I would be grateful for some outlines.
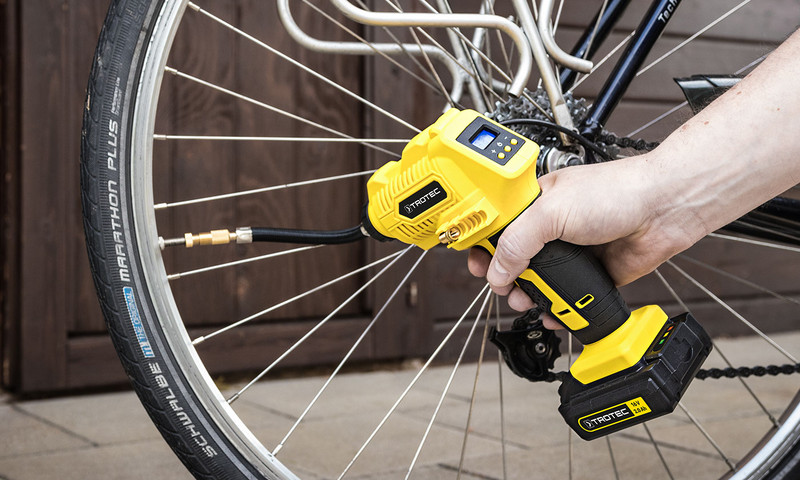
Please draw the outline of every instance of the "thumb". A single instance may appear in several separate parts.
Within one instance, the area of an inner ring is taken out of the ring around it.
[[[548,214],[545,197],[542,197],[511,222],[498,240],[496,250],[486,275],[487,280],[497,293],[506,293],[507,289],[528,266],[531,258],[539,252],[547,242],[554,240],[558,237],[555,217]]]

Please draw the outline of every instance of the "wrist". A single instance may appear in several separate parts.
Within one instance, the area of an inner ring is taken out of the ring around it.
[[[692,178],[696,172],[689,172],[668,148],[661,147],[635,159],[639,162],[636,169],[643,189],[642,196],[645,200],[646,212],[645,230],[653,243],[654,247],[664,251],[665,256],[671,256],[686,249],[717,228],[712,225],[705,216],[715,197],[708,188],[704,188],[698,178]]]

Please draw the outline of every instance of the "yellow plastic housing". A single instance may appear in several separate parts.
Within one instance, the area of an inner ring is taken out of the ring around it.
[[[613,332],[599,341],[586,345],[578,358],[570,368],[571,375],[581,383],[587,384],[606,377],[635,365],[644,355],[668,319],[667,315],[658,305],[649,305],[633,311],[627,321]]]
[[[433,124],[414,137],[404,149],[400,160],[388,162],[373,174],[367,185],[369,221],[376,230],[384,236],[429,249],[440,243],[439,237],[446,232],[455,232],[448,240],[448,247],[463,250],[496,233],[523,211],[540,194],[535,165],[540,146],[530,140],[522,139],[518,149],[503,166],[457,141],[458,136],[480,115],[472,110],[449,109]],[[409,218],[401,214],[401,204],[433,182],[438,182],[447,197],[414,218]],[[517,135],[494,122],[491,127]]]

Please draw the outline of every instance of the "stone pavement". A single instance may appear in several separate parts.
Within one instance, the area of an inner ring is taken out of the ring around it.
[[[158,434],[132,392],[124,392],[24,401],[0,393],[0,480],[52,479],[69,480],[190,479]],[[567,431],[557,412],[556,385],[532,385],[503,372],[504,394],[507,478],[569,478],[569,449],[575,461],[571,478],[615,478],[608,444],[622,479],[669,479],[644,427],[638,426],[604,440],[585,442],[575,437],[570,443]],[[348,374],[336,380],[291,438],[279,456],[288,465],[298,465],[304,479],[335,478],[415,374],[413,370]],[[437,367],[426,373],[353,468],[347,478],[366,479],[403,478],[452,368]],[[771,424],[737,379],[695,381],[683,402],[719,443],[722,450],[734,461],[746,452],[742,445],[757,440]],[[458,371],[411,478],[455,480],[476,365],[470,363]],[[326,379],[316,377],[260,382],[234,406],[239,415],[259,437],[275,446]],[[499,424],[498,369],[496,363],[486,363],[481,370],[462,479],[503,479]],[[673,477],[689,479],[717,477],[725,472],[725,463],[683,412],[678,412],[648,423]],[[800,387],[800,375],[747,380],[767,408],[776,413]],[[719,342],[722,349],[738,365],[786,363],[776,352],[759,353],[760,340],[747,338]],[[778,335],[780,343],[795,352],[800,350],[800,334]],[[718,355],[712,354],[706,366],[724,366]]]

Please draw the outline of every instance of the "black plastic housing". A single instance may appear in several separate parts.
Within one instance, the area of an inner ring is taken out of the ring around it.
[[[572,429],[583,439],[591,440],[672,412],[713,347],[710,338],[699,323],[688,312],[667,321],[661,331],[640,361],[636,365],[609,377],[584,385],[567,373],[559,390],[561,401],[559,411]]]

